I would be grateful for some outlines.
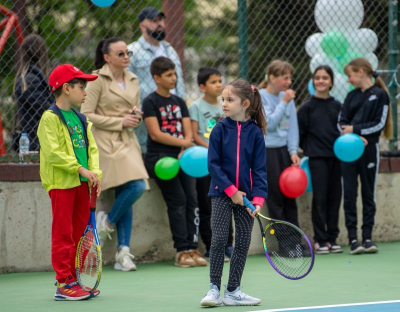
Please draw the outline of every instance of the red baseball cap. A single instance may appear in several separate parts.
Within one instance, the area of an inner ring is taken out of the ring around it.
[[[51,73],[49,77],[49,81],[50,89],[52,93],[64,84],[76,78],[83,79],[87,81],[92,81],[97,79],[99,76],[95,75],[86,74],[76,67],[72,65],[68,64],[64,64],[56,67]]]

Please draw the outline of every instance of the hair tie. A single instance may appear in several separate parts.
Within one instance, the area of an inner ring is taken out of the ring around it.
[[[268,82],[269,78],[268,74],[265,74],[264,80],[267,82]]]
[[[255,86],[253,85],[251,85],[251,88],[254,93],[255,91]]]
[[[376,79],[379,75],[380,74],[376,71],[373,71],[372,76],[373,77]]]

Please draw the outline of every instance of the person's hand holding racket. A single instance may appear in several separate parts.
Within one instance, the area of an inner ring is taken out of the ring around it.
[[[239,205],[244,206],[243,197],[244,196],[246,196],[246,193],[243,192],[238,190],[238,191],[231,196],[231,199],[233,203]]]
[[[256,208],[253,212],[250,208],[247,207],[246,209],[251,216],[252,217],[255,219],[257,214],[260,212],[262,207],[259,205],[254,205],[255,209]]]
[[[101,182],[97,174],[83,167],[78,168],[78,172],[82,177],[87,178],[90,183],[91,186],[95,188],[96,188],[96,193],[97,197],[99,197],[101,192]]]

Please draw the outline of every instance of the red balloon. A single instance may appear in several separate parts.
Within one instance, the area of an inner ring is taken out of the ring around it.
[[[307,188],[308,182],[307,176],[304,170],[296,166],[292,166],[285,169],[282,173],[279,180],[279,185],[281,190],[284,195],[290,198],[295,198],[301,196],[305,192]]]

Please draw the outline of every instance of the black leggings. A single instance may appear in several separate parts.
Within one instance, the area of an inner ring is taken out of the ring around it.
[[[251,236],[254,220],[249,214],[243,206],[234,204],[230,198],[216,197],[212,197],[212,237],[210,257],[210,282],[221,288],[221,280],[224,262],[224,255],[225,247],[228,241],[230,220],[233,212],[235,224],[235,245],[233,254],[231,259],[230,268],[229,279],[227,287],[235,289],[240,285],[241,279],[244,269],[251,240]]]

